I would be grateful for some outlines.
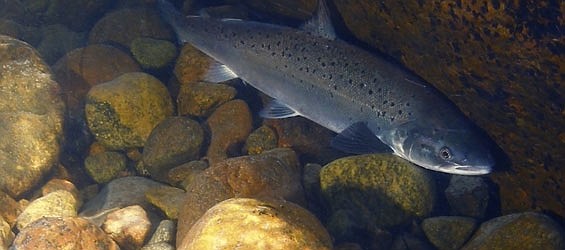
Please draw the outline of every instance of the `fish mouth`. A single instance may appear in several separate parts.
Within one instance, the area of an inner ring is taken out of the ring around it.
[[[455,166],[451,167],[453,168],[444,169],[444,172],[451,173],[449,174],[468,175],[483,175],[488,174],[490,173],[492,168],[489,166],[472,166],[459,165]]]

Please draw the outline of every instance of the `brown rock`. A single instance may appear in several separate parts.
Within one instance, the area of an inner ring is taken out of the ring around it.
[[[19,203],[7,194],[0,190],[0,204],[2,204],[0,207],[0,217],[4,219],[10,226],[14,226],[16,221],[17,216],[21,213],[22,209]]]
[[[277,136],[276,132],[271,128],[267,126],[263,125],[257,129],[252,132],[247,139],[245,143],[245,150],[249,154],[259,154],[265,151],[270,150],[276,148],[278,143]]]
[[[129,48],[132,41],[140,37],[149,37],[157,39],[172,40],[173,34],[168,25],[165,24],[161,19],[156,9],[142,8],[137,8],[133,9],[122,9],[108,14],[98,21],[95,26],[91,29],[89,36],[89,43],[105,43],[112,42],[117,43]]]
[[[301,204],[305,203],[300,177],[301,172],[296,155],[291,149],[276,149],[257,155],[231,158],[210,167],[191,182],[187,187],[187,194],[179,214],[177,237],[177,243],[181,241],[196,220],[210,208],[219,202],[234,197],[256,197],[283,198]]]
[[[213,114],[208,118],[207,123],[210,128],[211,134],[210,144],[207,153],[207,158],[211,165],[226,159],[230,156],[237,155],[241,152],[241,147],[252,129],[252,120],[250,111],[248,106],[243,100],[232,100],[217,108]]]
[[[268,13],[272,15],[277,15],[287,17],[294,19],[302,20],[306,20],[311,17],[311,14],[316,10],[317,4],[317,0],[273,0],[269,1],[255,0],[246,0],[242,1],[254,9],[259,11]]]
[[[186,188],[201,172],[205,170],[208,166],[207,162],[203,161],[192,161],[181,165],[170,170],[168,174],[168,182],[173,185],[182,188],[186,190]]]
[[[143,244],[150,231],[151,223],[145,210],[140,205],[134,205],[117,210],[109,213],[105,221],[102,226],[102,229],[114,239],[122,249],[139,249]]]
[[[118,245],[107,235],[99,228],[95,225],[84,219],[75,217],[51,217],[38,220],[23,229],[16,237],[12,247],[19,250],[33,250],[37,249],[52,250],[64,249],[75,250],[90,249],[111,250],[115,250],[119,249]]]
[[[283,200],[261,200],[241,198],[227,200],[218,204],[209,210],[196,222],[182,242],[178,245],[179,249],[196,249],[200,250],[215,249],[240,249],[244,250],[259,249],[310,249],[314,250],[323,249],[332,249],[332,244],[330,236],[314,215],[297,205]]]
[[[175,220],[178,218],[178,211],[182,206],[185,195],[185,191],[181,189],[173,187],[165,186],[164,187],[154,188],[148,190],[145,194],[146,199],[152,204],[162,210],[167,217],[167,218]]]
[[[182,48],[179,56],[176,62],[174,70],[174,74],[181,85],[194,83],[202,79],[212,63],[213,63],[213,60],[202,52],[198,50],[191,45],[187,43]]]
[[[41,193],[43,197],[49,193],[59,190],[64,190],[69,192],[75,196],[75,197],[78,201],[80,197],[78,189],[76,188],[74,184],[67,180],[59,179],[50,179],[41,189]]]
[[[197,83],[185,84],[181,85],[178,97],[177,96],[178,111],[179,115],[204,116],[209,116],[217,107],[234,98],[237,92],[234,88],[228,85],[215,83],[195,82]]]
[[[76,197],[71,193],[65,190],[58,190],[32,201],[19,215],[17,218],[16,225],[19,230],[23,229],[27,226],[35,221],[44,217],[69,217],[77,215],[78,207],[79,203]]]
[[[11,227],[0,215],[0,249],[8,249],[8,248],[11,244],[15,236],[13,232],[11,231]]]

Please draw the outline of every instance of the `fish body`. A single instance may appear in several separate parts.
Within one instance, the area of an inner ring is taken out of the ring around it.
[[[411,73],[373,54],[342,41],[299,29],[259,22],[201,17],[184,17],[164,0],[158,0],[163,17],[171,24],[180,40],[191,44],[228,68],[230,73],[242,79],[277,101],[268,107],[264,117],[279,118],[301,115],[339,134],[332,144],[339,149],[354,153],[368,153],[381,150],[384,145],[397,155],[425,168],[453,174],[476,175],[490,173],[493,163],[486,140],[456,106],[430,85]]]

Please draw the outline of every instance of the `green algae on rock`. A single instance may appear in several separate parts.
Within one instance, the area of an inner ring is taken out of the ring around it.
[[[158,69],[163,68],[170,64],[173,60],[177,54],[177,50],[175,45],[169,41],[165,40],[156,39],[141,37],[133,40],[131,44],[131,51],[134,57],[141,66],[145,69]]]
[[[84,162],[84,166],[87,172],[91,178],[98,183],[106,183],[118,177],[121,171],[125,170],[127,158],[122,153],[116,152],[107,151],[105,152],[94,154],[87,157]]]
[[[228,85],[215,83],[197,82],[196,83],[182,84],[177,98],[178,111],[179,115],[188,115],[202,117],[207,117],[218,107],[234,98],[237,93],[236,89]]]
[[[247,153],[251,155],[255,154],[259,154],[266,151],[276,148],[278,144],[277,136],[275,131],[271,128],[265,125],[263,125],[251,133],[246,140],[244,148]]]
[[[173,105],[166,87],[157,79],[150,75],[143,73],[127,73],[111,81],[94,86],[88,93],[86,102],[85,111],[89,129],[101,144],[110,149],[124,149],[134,147],[143,147],[150,133],[157,125],[160,122],[173,113]]]
[[[440,250],[453,250],[460,249],[463,244],[468,240],[478,225],[475,219],[467,217],[449,216],[442,216],[440,217],[435,217],[427,218],[422,221],[421,227],[429,241]]]
[[[37,51],[26,43],[4,35],[0,35],[0,139],[0,189],[13,197],[17,197],[28,191],[40,181],[57,164],[63,135],[63,116],[65,108],[60,95],[60,87],[53,79],[49,67],[41,58]]]
[[[413,218],[425,217],[431,213],[436,197],[434,181],[426,170],[416,166],[398,157],[387,154],[372,154],[355,156],[338,159],[328,164],[321,170],[320,178],[322,193],[334,212],[342,209],[353,211],[355,216],[354,221],[365,223],[364,228],[385,227],[395,226],[406,222]]]
[[[205,139],[204,131],[199,123],[186,117],[176,116],[169,117],[164,120],[155,127],[149,136],[145,145],[142,158],[146,168],[154,180],[167,181],[168,177],[168,171],[172,168],[190,161],[199,159],[201,155],[201,149]]]
[[[237,198],[221,202],[210,209],[197,221],[184,238],[178,245],[179,249],[195,249],[199,250],[218,249],[240,249],[244,250],[263,249],[283,250],[290,249],[309,249],[313,250],[332,249],[332,242],[329,235],[317,218],[305,209],[295,204],[284,200]]]
[[[532,212],[511,214],[495,218],[483,223],[467,244],[463,246],[462,250],[511,249],[538,250],[536,249],[552,250],[565,249],[565,232],[563,228],[549,217],[540,213]]]

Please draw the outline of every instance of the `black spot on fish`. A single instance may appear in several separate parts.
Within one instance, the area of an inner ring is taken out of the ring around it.
[[[335,66],[335,62],[331,62],[330,64],[331,66]]]
[[[384,105],[388,103],[388,100],[384,100],[382,104]]]
[[[371,109],[374,110],[375,110],[375,106],[373,105],[371,105]]]
[[[391,117],[390,120],[392,122],[396,119],[393,117]]]
[[[396,103],[392,102],[390,104],[391,107],[395,106],[395,104]]]
[[[398,113],[400,115],[402,115],[403,111],[401,110],[399,110]]]
[[[369,90],[368,93],[370,95],[374,94],[373,93],[373,90]]]
[[[326,63],[324,62],[321,63],[322,67],[326,67]]]
[[[331,74],[329,74],[329,79],[332,80],[333,79],[333,75]]]
[[[409,105],[410,107],[410,103],[408,102],[404,105],[408,107]]]
[[[382,91],[382,88],[378,88],[377,91],[379,93],[383,92]]]
[[[334,85],[333,87],[336,92],[338,88],[337,85]]]
[[[352,78],[351,80],[350,78],[348,81],[349,84],[352,84],[353,82]]]
[[[277,41],[276,45],[279,46],[281,45],[281,41]]]
[[[360,89],[361,88],[363,88],[367,85],[363,83],[359,84]]]

